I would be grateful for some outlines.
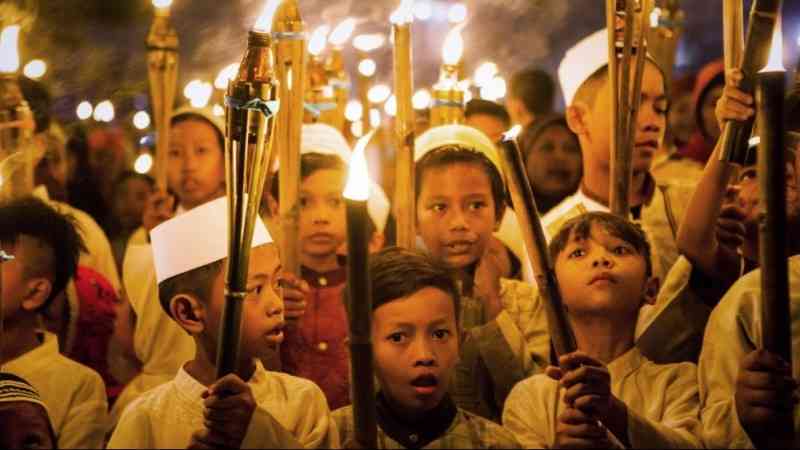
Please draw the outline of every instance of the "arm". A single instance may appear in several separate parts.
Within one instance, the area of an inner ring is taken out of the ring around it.
[[[550,407],[555,408],[555,404],[558,400],[558,387],[549,380],[541,377],[534,377],[516,385],[507,398],[503,412],[502,421],[503,427],[510,431],[523,448],[547,448],[553,444],[554,438],[552,430],[554,426],[551,422],[552,411]]]

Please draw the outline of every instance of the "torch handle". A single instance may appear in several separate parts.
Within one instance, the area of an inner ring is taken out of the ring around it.
[[[414,159],[415,145],[414,139],[415,121],[415,115],[412,104],[413,86],[411,24],[393,24],[394,40],[394,83],[398,109],[395,123],[396,163],[395,192],[394,199],[395,213],[397,224],[397,245],[407,249],[412,249],[416,247],[416,239],[415,220],[416,216]]]

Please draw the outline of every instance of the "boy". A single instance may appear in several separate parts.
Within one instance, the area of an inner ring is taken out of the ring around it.
[[[480,131],[462,125],[450,125],[431,129],[418,139],[416,147],[416,166],[417,230],[424,246],[434,258],[440,260],[456,274],[462,296],[459,312],[459,319],[462,329],[469,333],[462,349],[462,360],[457,370],[452,393],[459,406],[488,418],[499,418],[505,397],[516,382],[531,374],[542,370],[549,364],[550,346],[545,313],[533,287],[523,282],[506,279],[512,258],[510,251],[496,240],[518,244],[519,230],[512,226],[504,231],[516,231],[516,235],[504,232],[501,222],[502,217],[516,217],[505,209],[505,187],[498,155],[494,146]],[[524,252],[520,252],[517,260],[528,262]],[[496,239],[492,234],[500,228]],[[514,223],[506,219],[502,223]]]
[[[634,344],[634,326],[640,307],[645,303],[653,303],[658,290],[658,280],[652,276],[649,245],[641,229],[625,220],[608,213],[595,212],[579,216],[567,222],[550,244],[550,251],[563,300],[576,338],[578,351],[560,357],[559,366],[548,368],[546,375],[536,375],[518,384],[510,394],[503,415],[503,423],[526,448],[577,446],[601,448],[620,443],[627,448],[692,448],[700,446],[700,440],[694,437],[699,407],[694,365],[688,363],[658,366],[643,357]]]
[[[0,244],[5,252],[14,255],[15,259],[0,265],[3,279],[2,294],[3,324],[4,328],[0,360],[4,370],[29,381],[41,395],[48,408],[59,448],[103,448],[107,417],[106,389],[100,376],[90,369],[61,355],[56,335],[39,331],[40,312],[57,296],[63,292],[68,280],[74,276],[83,242],[72,221],[41,201],[31,197],[24,197],[0,205]]]
[[[610,154],[609,135],[611,115],[608,72],[608,44],[607,31],[603,29],[586,38],[568,51],[559,68],[559,76],[567,106],[566,114],[569,127],[579,138],[583,161],[583,176],[579,190],[548,212],[542,219],[546,234],[553,236],[566,221],[580,214],[591,211],[609,211],[610,187]],[[644,68],[642,82],[642,100],[635,129],[635,147],[632,160],[633,174],[630,189],[631,218],[640,223],[652,242],[654,274],[662,280],[678,256],[675,240],[686,202],[694,187],[687,184],[656,184],[650,172],[654,154],[664,141],[669,103],[662,71],[652,59],[647,58]]]
[[[30,449],[42,448],[46,449],[57,448],[57,440],[45,405],[35,388],[23,379],[12,374],[6,373],[0,373],[0,447],[8,449]]]
[[[243,314],[238,375],[232,374],[217,381],[215,366],[218,335],[224,301],[225,268],[227,255],[227,200],[223,198],[198,207],[158,226],[151,233],[161,305],[173,320],[194,339],[197,349],[195,357],[183,365],[173,380],[143,394],[125,410],[109,443],[109,448],[184,448],[189,445],[239,447],[329,447],[338,444],[336,430],[330,426],[329,411],[321,391],[311,382],[280,373],[266,371],[258,360],[265,352],[278,346],[283,338],[283,306],[276,289],[279,281],[280,263],[275,246],[262,221],[257,221],[250,258],[247,296],[243,301]]]
[[[378,433],[378,448],[517,448],[518,444],[508,432],[496,424],[457,408],[447,393],[450,376],[459,357],[459,325],[458,316],[460,296],[457,286],[445,267],[420,253],[396,248],[387,248],[370,260],[370,273],[372,280],[372,342],[376,375],[379,386],[376,402]],[[345,443],[354,443],[354,429],[352,406],[334,411],[334,419]]]

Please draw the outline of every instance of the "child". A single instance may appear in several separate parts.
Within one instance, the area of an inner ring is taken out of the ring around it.
[[[597,212],[581,215],[567,222],[550,244],[550,251],[563,300],[576,338],[578,351],[560,357],[559,366],[548,368],[547,375],[536,375],[518,384],[507,398],[502,422],[526,448],[576,446],[600,448],[609,447],[615,439],[630,448],[692,448],[700,446],[700,441],[694,436],[699,408],[695,366],[689,363],[659,366],[647,360],[634,345],[634,327],[640,307],[645,303],[653,303],[658,289],[658,280],[652,276],[649,245],[641,229],[625,220],[608,213]]]
[[[8,449],[57,448],[57,440],[45,405],[35,388],[23,379],[12,374],[6,373],[0,373],[0,447]]]
[[[586,38],[567,53],[559,68],[559,76],[567,105],[566,116],[569,127],[579,137],[583,162],[583,175],[579,190],[548,212],[541,220],[548,236],[554,235],[568,219],[589,211],[609,211],[611,154],[609,136],[611,111],[608,75],[608,44],[607,31],[603,29]],[[686,203],[693,189],[693,185],[677,183],[657,184],[650,173],[654,154],[664,141],[669,104],[662,69],[649,57],[644,66],[642,82],[642,100],[635,128],[635,146],[632,159],[633,172],[630,187],[631,218],[640,223],[652,242],[654,274],[662,280],[679,256],[675,240]]]
[[[460,284],[462,299],[458,313],[461,326],[469,334],[462,349],[462,360],[457,370],[451,393],[460,407],[488,418],[499,418],[505,397],[516,382],[545,368],[549,362],[550,346],[545,313],[533,287],[525,283],[507,279],[507,272],[502,261],[511,259],[505,245],[493,245],[496,239],[492,234],[499,228],[505,212],[505,190],[498,154],[489,139],[479,131],[459,125],[432,128],[417,140],[416,166],[417,229],[425,248],[437,259],[454,271]],[[499,238],[511,243],[507,236],[500,230]],[[527,261],[525,254],[520,252],[520,261]]]
[[[283,338],[283,305],[276,290],[280,279],[280,263],[275,246],[262,221],[257,220],[250,258],[247,288],[249,294],[244,300],[238,375],[232,374],[217,381],[215,365],[219,329],[224,301],[225,268],[228,250],[227,199],[222,198],[189,211],[156,227],[151,233],[161,305],[173,320],[194,339],[197,349],[195,357],[183,365],[173,380],[143,394],[125,410],[109,443],[109,448],[184,448],[189,445],[239,447],[330,447],[338,444],[336,430],[330,426],[329,411],[321,391],[311,382],[276,372],[267,372],[257,358],[278,346]],[[289,283],[285,289],[297,289]]]
[[[447,392],[452,372],[459,357],[459,326],[458,315],[460,296],[458,289],[447,268],[420,253],[396,248],[387,248],[370,260],[370,273],[372,280],[372,343],[376,376],[379,386],[376,402],[378,433],[378,448],[517,448],[518,444],[506,430],[496,424],[457,408]],[[353,443],[355,439],[352,406],[336,410],[333,415],[344,443]]]
[[[0,352],[0,363],[5,371],[28,380],[41,395],[48,408],[59,448],[103,448],[107,417],[106,389],[100,376],[90,369],[61,355],[56,336],[51,333],[39,331],[39,314],[57,296],[63,292],[68,280],[74,276],[83,242],[72,221],[41,201],[30,197],[25,197],[0,205],[0,243],[5,252],[14,255],[15,259],[0,265],[3,277],[2,300],[4,332]]]

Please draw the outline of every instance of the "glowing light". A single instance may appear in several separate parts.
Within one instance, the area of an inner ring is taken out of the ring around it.
[[[654,7],[650,15],[650,27],[653,28],[658,28],[660,25],[660,18],[662,14],[662,11],[660,7]]]
[[[336,47],[340,47],[344,45],[350,37],[354,31],[356,26],[356,20],[353,18],[347,18],[334,28],[329,37],[329,42]]]
[[[402,25],[410,23],[413,21],[414,13],[414,0],[403,0],[398,8],[398,9],[393,12],[390,17],[390,23],[397,25]]]
[[[382,85],[377,85],[371,88],[368,93],[368,98],[371,103],[379,104],[384,102],[388,99],[391,94],[391,89],[387,85],[381,84]]]
[[[315,56],[319,56],[323,51],[326,45],[328,34],[331,28],[327,25],[322,25],[315,29],[312,33],[310,39],[309,37],[308,51],[311,55]]]
[[[355,137],[361,137],[363,134],[363,127],[362,122],[359,120],[355,122],[352,122],[350,128],[351,134]]]
[[[494,77],[490,83],[484,86],[480,90],[480,94],[481,98],[492,101],[496,101],[505,97],[507,92],[507,85],[505,80],[501,77]]]
[[[133,115],[133,123],[136,128],[140,130],[143,130],[149,127],[151,123],[150,115],[145,111],[139,111]]]
[[[282,0],[267,0],[263,9],[253,28],[254,31],[263,33],[267,33],[271,32],[273,19],[277,9],[280,5]]]
[[[370,110],[370,125],[372,128],[376,128],[380,126],[381,120],[381,113],[379,109],[374,108]]]
[[[18,46],[20,27],[18,24],[4,28],[0,34],[0,72],[5,73],[15,73],[19,68],[20,64]]]
[[[148,153],[141,153],[137,158],[134,163],[134,169],[137,173],[141,174],[145,174],[149,172],[152,168],[153,164],[153,157]]]
[[[520,125],[516,125],[509,130],[505,133],[504,132],[503,139],[504,141],[508,141],[515,140],[518,136],[522,130],[524,128]]]
[[[213,88],[210,83],[199,80],[191,80],[186,86],[183,92],[185,97],[190,100],[191,107],[202,108],[207,106],[213,92]]]
[[[358,68],[359,73],[366,77],[372,77],[376,72],[377,67],[375,61],[371,59],[364,59],[359,63]]]
[[[781,72],[785,71],[785,67],[783,63],[783,37],[781,20],[778,20],[776,23],[772,40],[768,63],[760,72]]]
[[[374,34],[364,34],[356,36],[353,40],[353,46],[357,49],[364,52],[370,52],[376,50],[380,48],[385,44],[386,40],[385,35],[378,33]]]
[[[431,94],[427,89],[421,89],[416,92],[412,98],[413,108],[417,110],[423,110],[429,108],[431,104],[432,99]]]
[[[111,122],[114,120],[115,114],[114,106],[110,100],[106,100],[101,102],[95,107],[93,115],[94,120],[100,122]]]
[[[452,23],[463,23],[467,18],[468,12],[467,8],[464,4],[458,3],[451,6],[448,12],[448,20]]]
[[[475,72],[474,77],[474,84],[479,87],[482,87],[490,83],[497,74],[498,72],[498,68],[496,64],[491,62],[485,62],[478,67]]]
[[[387,101],[384,105],[384,110],[387,115],[391,117],[395,117],[397,113],[397,100],[395,95],[392,95]]]
[[[47,66],[45,62],[39,59],[35,59],[26,64],[23,69],[23,72],[25,76],[31,79],[37,79],[41,78],[45,74],[47,70]]]
[[[457,65],[462,58],[464,47],[464,41],[461,32],[461,25],[451,30],[448,34],[445,40],[442,51],[443,62],[448,65]]]
[[[360,121],[363,115],[363,106],[358,100],[352,100],[346,104],[345,115],[346,119],[352,122]]]
[[[428,1],[419,1],[414,4],[413,11],[415,17],[420,20],[425,21],[431,19],[433,13],[433,9],[431,5]]]
[[[365,152],[366,148],[374,134],[375,130],[372,130],[358,141],[353,151],[349,164],[349,168],[347,182],[343,194],[346,199],[357,201],[367,201],[369,197],[370,185],[370,181],[368,169],[368,165]]]
[[[162,9],[171,7],[172,1],[173,0],[153,0],[152,3],[154,7]]]
[[[236,77],[239,69],[239,63],[233,63],[221,69],[216,78],[214,82],[214,87],[221,90],[225,90],[230,82],[232,80]]]
[[[76,111],[77,117],[81,120],[87,120],[92,116],[94,109],[91,103],[87,101],[82,101],[77,107]]]
[[[215,104],[212,109],[212,113],[216,116],[219,117],[223,117],[225,114],[225,109],[219,104]]]

